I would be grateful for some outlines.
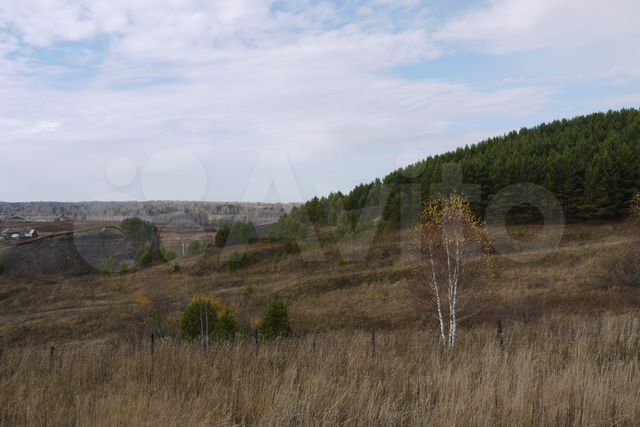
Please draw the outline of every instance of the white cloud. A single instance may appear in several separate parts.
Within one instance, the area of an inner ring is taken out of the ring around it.
[[[610,41],[615,38],[619,43],[626,36],[636,36],[640,35],[637,20],[640,9],[640,3],[634,0],[614,0],[606,2],[599,0],[491,0],[485,8],[474,10],[449,22],[438,31],[436,38],[447,41],[466,43],[477,49],[496,54],[506,54],[547,48],[587,46],[600,41]]]
[[[637,21],[640,16],[640,3],[636,0],[491,0],[483,7],[477,8],[444,24],[435,34],[434,38],[439,41],[461,46],[480,52],[498,56],[517,53],[540,52],[548,57],[542,64],[531,64],[535,70],[542,66],[556,68],[558,73],[573,74],[576,78],[625,77],[640,78],[638,71],[640,67],[640,26]]]
[[[443,51],[432,39],[425,8],[417,3],[364,2],[346,5],[293,3],[275,11],[270,1],[220,1],[208,3],[192,0],[86,2],[67,0],[40,0],[32,2],[5,2],[0,5],[0,28],[11,28],[5,44],[0,40],[0,90],[0,135],[4,137],[3,153],[20,156],[31,154],[30,181],[39,180],[42,186],[30,186],[31,198],[90,198],[94,193],[114,190],[105,186],[104,171],[113,156],[125,156],[142,165],[160,151],[183,148],[193,151],[207,168],[209,182],[222,182],[233,191],[209,184],[206,199],[240,199],[253,162],[263,150],[282,150],[296,165],[306,165],[300,179],[327,183],[326,175],[350,169],[353,174],[343,179],[360,181],[368,175],[381,175],[395,166],[396,152],[419,145],[426,153],[425,141],[441,150],[463,142],[453,123],[464,120],[525,115],[542,110],[551,92],[547,88],[526,84],[501,85],[492,89],[434,79],[405,79],[393,76],[393,68],[439,58]],[[53,49],[62,42],[81,43],[67,61],[43,59],[38,51]],[[368,169],[362,153],[386,160],[387,169]],[[0,198],[24,198],[24,192],[2,187]],[[0,180],[21,178],[20,170],[0,170]],[[58,172],[52,176],[49,163],[51,152],[60,158]],[[167,187],[166,198],[181,198],[179,186]],[[312,161],[318,158],[333,158],[330,165]],[[80,177],[84,185],[67,185]],[[89,75],[75,75],[93,66]],[[353,183],[340,181],[341,189]],[[293,195],[280,194],[285,201]]]

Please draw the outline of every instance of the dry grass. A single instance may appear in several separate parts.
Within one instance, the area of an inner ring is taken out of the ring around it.
[[[640,425],[640,321],[635,314],[597,317],[550,317],[531,324],[506,323],[506,349],[501,351],[492,326],[481,326],[461,331],[459,352],[452,356],[441,352],[433,334],[410,330],[378,333],[375,357],[371,354],[370,334],[364,331],[327,333],[261,345],[257,356],[253,341],[212,346],[205,355],[199,346],[177,346],[170,342],[159,343],[151,356],[148,343],[138,346],[95,344],[58,347],[52,360],[48,347],[5,348],[0,363],[0,424],[17,426],[76,425],[94,426],[139,425],[250,425],[271,426],[294,425],[332,426],[491,425],[527,426],[534,425]]]
[[[399,255],[399,234],[392,233],[379,236],[370,249],[366,261],[339,264],[339,251],[334,243],[322,248],[323,260],[316,262],[306,262],[299,256],[273,256],[282,250],[282,244],[257,244],[246,247],[253,260],[251,267],[235,272],[228,272],[218,252],[176,259],[182,268],[179,274],[170,273],[172,264],[112,277],[91,276],[71,277],[65,275],[28,278],[0,275],[0,345],[39,344],[96,340],[121,339],[125,336],[155,332],[176,333],[177,319],[193,296],[200,295],[219,298],[232,308],[234,315],[244,323],[260,314],[266,304],[276,295],[288,301],[294,330],[319,331],[375,327],[391,329],[417,327],[424,319],[408,301],[412,272]],[[626,287],[607,279],[606,287],[595,283],[609,268],[613,257],[629,243],[629,227],[619,223],[569,225],[558,251],[534,262],[518,262],[503,256],[496,256],[495,295],[485,311],[471,321],[478,323],[494,323],[498,318],[529,321],[543,314],[562,313],[599,315],[605,312],[635,309],[640,303],[640,287]]]
[[[229,272],[216,252],[178,259],[182,272],[172,275],[169,264],[119,276],[52,276],[29,278],[0,276],[0,425],[367,425],[640,425],[640,289],[603,276],[633,242],[625,225],[614,224],[570,225],[557,252],[542,259],[527,263],[499,256],[491,304],[460,331],[459,351],[453,356],[442,353],[433,333],[422,332],[424,315],[409,304],[412,273],[399,255],[398,233],[378,236],[365,262],[340,263],[337,246],[330,244],[322,248],[323,261],[306,263],[300,256],[273,257],[280,250],[276,244],[249,245],[253,265],[237,272]],[[257,356],[252,340],[213,346],[206,355],[198,346],[179,346],[169,340],[157,344],[153,357],[149,351],[148,333],[161,331],[175,337],[180,313],[195,294],[223,299],[242,323],[256,316],[276,294],[289,303],[294,332],[317,331],[315,335],[262,345]],[[505,320],[506,348],[502,352],[496,341],[496,319]],[[378,328],[375,358],[371,356],[370,327]],[[51,360],[49,345],[57,347]]]

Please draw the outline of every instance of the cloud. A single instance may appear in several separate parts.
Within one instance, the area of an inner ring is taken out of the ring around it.
[[[521,53],[539,52],[545,55],[547,59],[537,66],[533,64],[533,69],[552,66],[559,72],[566,71],[579,78],[622,77],[640,78],[640,47],[637,42],[640,38],[640,27],[637,22],[640,11],[640,3],[635,0],[615,0],[603,2],[599,0],[491,0],[485,6],[476,8],[443,24],[434,34],[435,40],[479,52],[499,56]]]
[[[606,2],[595,0],[585,0],[578,3],[573,0],[491,0],[486,7],[471,11],[446,23],[436,34],[436,38],[440,40],[469,44],[472,48],[498,55],[549,48],[561,48],[587,46],[599,41],[624,41],[623,36],[640,36],[640,30],[637,24],[637,17],[640,10],[640,4],[633,0],[617,0]]]
[[[418,79],[401,78],[394,72],[400,66],[441,60],[446,51],[431,35],[436,30],[428,10],[420,2],[309,2],[157,0],[94,2],[71,0],[39,0],[31,2],[5,2],[0,5],[0,84],[0,131],[3,153],[21,157],[28,153],[33,161],[24,189],[2,188],[1,198],[87,198],[113,190],[104,177],[108,161],[117,155],[131,158],[140,168],[164,150],[183,149],[193,152],[206,167],[208,199],[240,199],[253,164],[264,149],[284,152],[300,170],[301,181],[327,184],[327,176],[340,176],[340,189],[393,169],[399,151],[417,146],[428,153],[475,141],[462,138],[469,132],[455,129],[460,121],[527,116],[543,110],[553,92],[548,87],[532,84],[477,85],[426,77]],[[25,173],[18,169],[0,171],[0,180],[20,179]],[[167,186],[165,198],[182,199],[179,186]],[[53,152],[60,159],[52,176],[50,158]],[[144,197],[138,180],[128,189]],[[439,34],[441,40],[454,41],[443,28]],[[154,196],[159,198],[162,185],[155,185]],[[297,195],[280,194],[284,201]]]

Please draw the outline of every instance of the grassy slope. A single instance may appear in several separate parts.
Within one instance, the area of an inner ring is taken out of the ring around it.
[[[335,243],[324,247],[321,261],[305,262],[301,256],[275,257],[282,245],[261,243],[247,247],[254,264],[238,272],[229,272],[219,253],[215,252],[179,259],[181,273],[170,274],[170,265],[162,265],[146,270],[113,277],[87,276],[75,277],[49,276],[29,279],[0,276],[0,344],[92,340],[120,340],[162,329],[171,334],[175,333],[180,313],[193,296],[206,295],[219,298],[230,305],[236,317],[245,323],[258,316],[265,304],[277,295],[290,303],[293,328],[299,332],[330,329],[391,328],[424,325],[423,315],[411,303],[410,284],[414,277],[407,263],[399,255],[399,233],[383,234],[372,246],[366,261],[341,264]],[[586,313],[633,310],[640,301],[638,289],[609,287],[599,290],[599,276],[608,261],[629,237],[627,226],[619,222],[595,225],[570,225],[557,252],[539,261],[524,263],[514,262],[503,257],[496,257],[495,292],[486,308],[471,323],[493,322],[498,319],[525,321],[555,312]]]

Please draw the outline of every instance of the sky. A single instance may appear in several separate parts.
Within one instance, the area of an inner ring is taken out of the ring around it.
[[[539,123],[599,111],[640,106],[640,3],[636,0],[447,0],[296,1],[246,0],[111,0],[107,2],[71,0],[0,1],[0,201],[179,200],[296,202],[337,190],[344,191],[428,156]]]

